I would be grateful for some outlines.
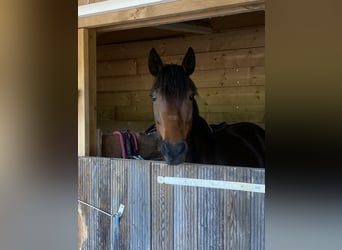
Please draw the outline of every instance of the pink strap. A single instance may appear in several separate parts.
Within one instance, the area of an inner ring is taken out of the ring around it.
[[[125,145],[124,143],[122,134],[118,131],[113,132],[114,135],[119,135],[120,143],[121,144],[122,156],[125,160],[126,158],[126,154]]]

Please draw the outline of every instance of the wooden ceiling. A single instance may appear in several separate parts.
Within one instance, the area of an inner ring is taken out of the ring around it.
[[[202,34],[214,32],[219,32],[227,29],[259,25],[265,24],[265,11],[258,11],[256,12],[252,12],[240,14],[218,17],[187,22],[168,25],[163,25],[159,26],[116,31],[107,32],[101,29],[98,29],[97,34],[97,44],[100,45],[118,43],[156,39],[184,36],[194,34]]]

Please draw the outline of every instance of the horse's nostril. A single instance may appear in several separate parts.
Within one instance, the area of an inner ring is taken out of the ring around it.
[[[175,157],[181,154],[182,154],[186,153],[187,147],[187,145],[185,141],[181,141],[181,142],[174,144],[172,144],[168,142],[164,142],[161,149],[162,149],[162,153],[167,155]]]
[[[178,148],[179,153],[181,153],[185,151],[186,147],[186,143],[184,142],[180,142]]]

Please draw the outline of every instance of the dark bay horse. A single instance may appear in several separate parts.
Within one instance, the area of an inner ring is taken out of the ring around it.
[[[156,129],[162,141],[161,146],[161,152],[167,164],[174,165],[180,164],[184,162],[210,164],[252,167],[265,167],[265,145],[265,130],[253,123],[247,122],[234,123],[229,125],[225,123],[214,126],[209,126],[207,122],[199,115],[199,110],[195,98],[197,94],[197,88],[189,76],[194,72],[195,66],[195,57],[194,50],[190,47],[184,57],[181,65],[171,64],[163,64],[160,57],[154,48],[151,49],[148,60],[149,71],[155,78],[153,86],[151,90],[151,95]]]

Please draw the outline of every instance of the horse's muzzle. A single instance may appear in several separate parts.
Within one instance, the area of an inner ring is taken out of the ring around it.
[[[177,165],[183,163],[184,163],[188,149],[188,146],[185,140],[175,144],[171,144],[169,141],[164,141],[161,146],[161,152],[167,164],[172,165]]]

